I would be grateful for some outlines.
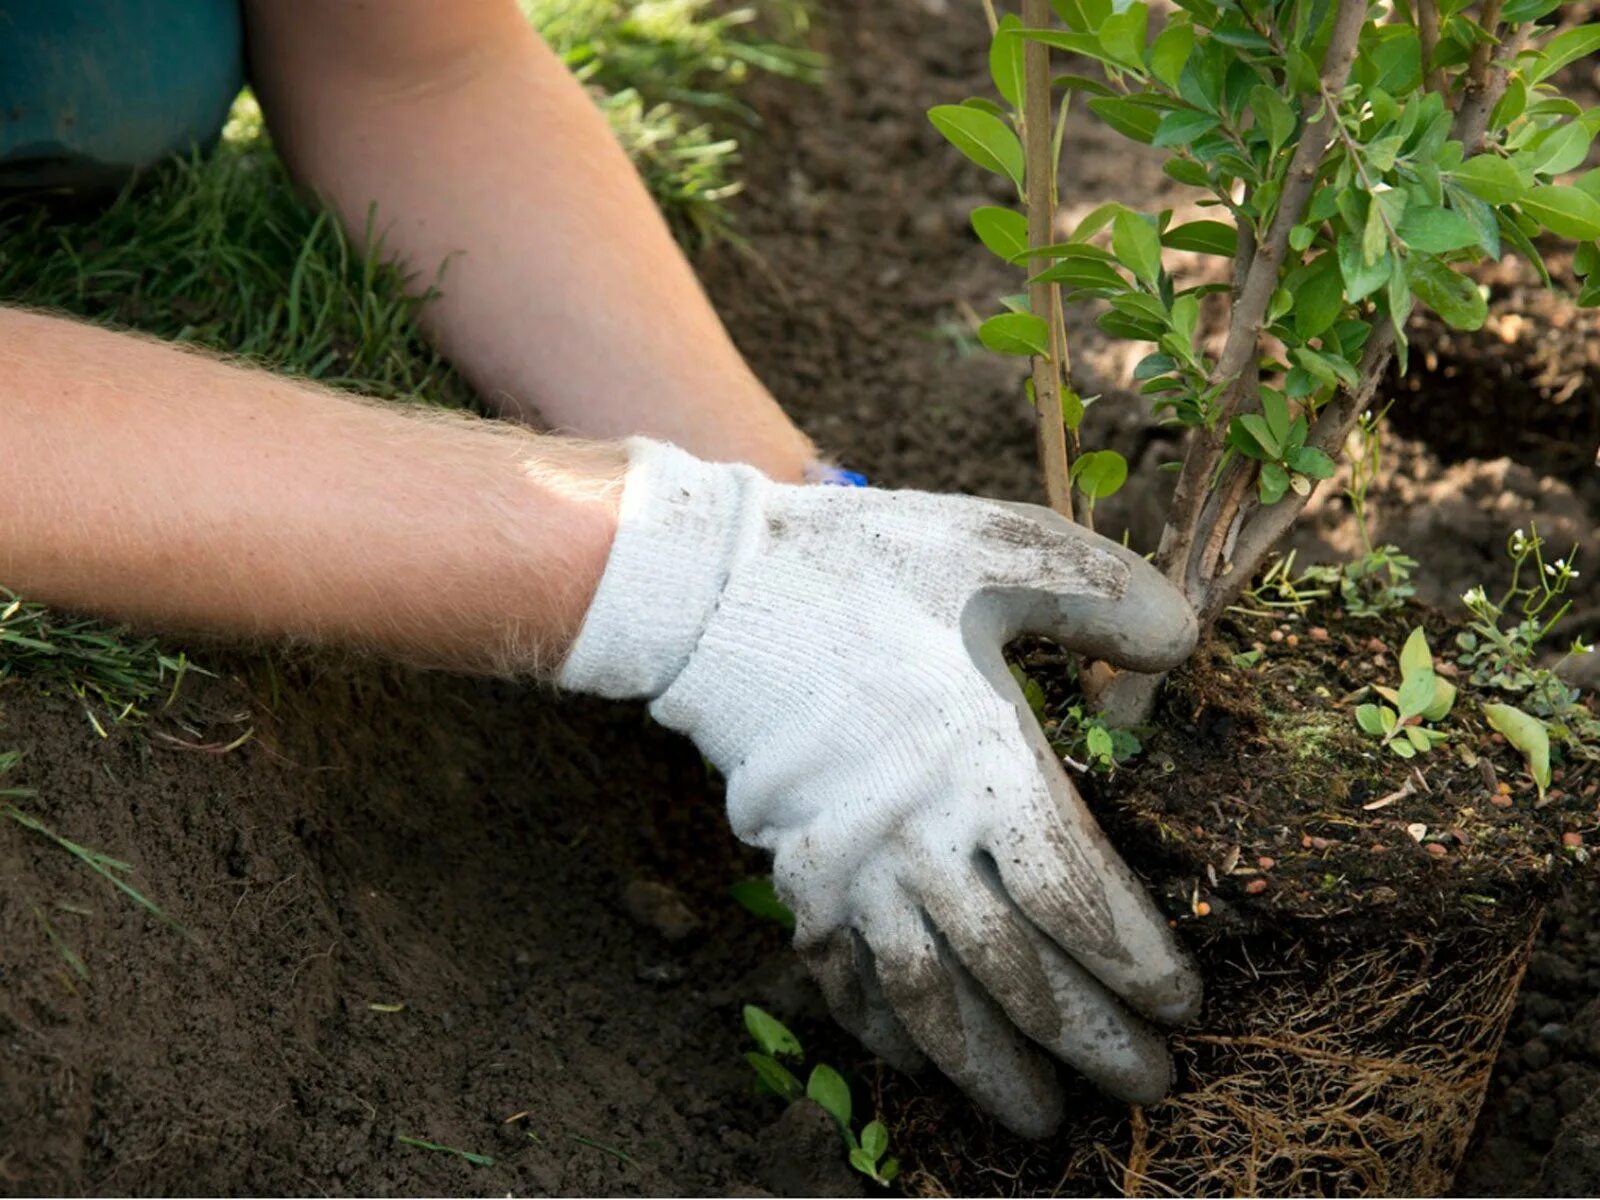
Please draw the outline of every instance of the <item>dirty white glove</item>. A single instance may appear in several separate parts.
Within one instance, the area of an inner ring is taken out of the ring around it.
[[[742,840],[772,851],[777,892],[796,914],[796,941],[840,1022],[890,1062],[912,1067],[925,1056],[1015,1131],[1042,1136],[1057,1126],[1063,1105],[1052,1056],[1072,1065],[1119,1099],[1149,1103],[1167,1090],[1170,1067],[1162,1038],[1136,1014],[1173,1023],[1196,1015],[1200,985],[1159,914],[1084,809],[1002,660],[1002,645],[1023,631],[1050,636],[1071,649],[1149,671],[1171,667],[1191,650],[1197,628],[1188,604],[1140,557],[1041,508],[917,492],[776,485],[748,467],[707,464],[666,445],[634,440],[615,544],[595,599],[561,673],[562,686],[616,698],[649,698],[660,723],[689,735],[726,778],[731,826]]]

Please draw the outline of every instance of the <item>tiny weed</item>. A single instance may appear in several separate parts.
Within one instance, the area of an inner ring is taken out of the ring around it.
[[[41,821],[11,804],[0,807],[0,813],[23,827],[41,835],[81,861],[146,911],[187,937],[187,932],[179,923],[122,878],[120,874],[134,870],[130,864],[83,846],[59,834]],[[13,768],[20,758],[18,751],[0,752],[0,775]],[[25,798],[33,794],[30,789],[22,788],[0,789],[0,797],[15,799]]]
[[[861,1174],[885,1187],[899,1174],[899,1164],[896,1158],[885,1158],[888,1148],[888,1130],[880,1120],[874,1119],[862,1127],[859,1136],[852,1131],[853,1105],[850,1087],[839,1071],[824,1063],[814,1065],[805,1084],[778,1059],[791,1059],[797,1067],[803,1062],[803,1050],[798,1038],[779,1020],[756,1006],[746,1005],[743,1011],[745,1028],[760,1049],[744,1055],[756,1074],[758,1089],[791,1103],[804,1097],[818,1104],[834,1118],[848,1152],[850,1165]]]
[[[632,1165],[634,1160],[629,1154],[619,1149],[604,1144],[579,1134],[568,1134],[568,1139],[576,1143],[599,1151],[625,1164]]]
[[[1557,742],[1569,755],[1600,760],[1600,719],[1582,702],[1581,693],[1558,675],[1559,666],[1574,655],[1593,653],[1593,648],[1575,638],[1562,660],[1551,666],[1538,664],[1539,648],[1572,607],[1565,592],[1576,577],[1576,546],[1567,557],[1546,560],[1545,543],[1536,530],[1514,530],[1506,544],[1512,567],[1509,587],[1495,600],[1479,585],[1461,596],[1470,616],[1467,629],[1457,635],[1458,661],[1476,685],[1517,695],[1519,702],[1484,705],[1484,712],[1492,727],[1522,752],[1542,797],[1549,785],[1551,745]]]
[[[476,1166],[487,1167],[496,1164],[493,1157],[404,1135],[395,1135],[395,1141],[399,1144],[434,1152],[442,1153],[461,1158]]]
[[[1435,674],[1432,655],[1422,628],[1412,630],[1401,652],[1400,661],[1402,676],[1399,690],[1381,686],[1375,688],[1390,704],[1361,704],[1356,710],[1356,721],[1363,732],[1378,739],[1399,757],[1409,759],[1447,740],[1447,735],[1425,723],[1436,723],[1445,719],[1455,702],[1457,691],[1453,684]]]

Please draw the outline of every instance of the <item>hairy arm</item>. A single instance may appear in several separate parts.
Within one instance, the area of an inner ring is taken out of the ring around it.
[[[446,264],[442,296],[424,316],[431,335],[500,413],[599,438],[641,433],[676,442],[705,459],[748,461],[778,478],[796,479],[814,451],[739,356],[602,115],[510,0],[382,0],[250,0],[247,6],[251,72],[275,139],[299,179],[331,201],[354,236],[363,237],[371,205],[387,249],[410,266],[416,286],[427,287]]]
[[[574,442],[453,413],[418,413],[344,396],[124,334],[21,311],[0,309],[0,377],[6,380],[6,432],[0,454],[0,581],[36,600],[179,630],[339,643],[465,670],[522,674],[553,670],[580,627],[614,539],[624,454],[620,446]]]

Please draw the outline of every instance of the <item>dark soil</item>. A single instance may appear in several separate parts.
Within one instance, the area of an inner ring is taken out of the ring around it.
[[[532,689],[353,666],[278,667],[203,689],[181,714],[100,740],[71,700],[5,690],[1,744],[29,752],[10,780],[37,790],[18,805],[77,842],[134,864],[128,880],[185,927],[187,937],[154,919],[48,840],[0,818],[0,1192],[730,1193],[837,1190],[838,1176],[797,1174],[797,1147],[819,1144],[806,1120],[750,1098],[738,1009],[753,1000],[795,1023],[815,1054],[852,1071],[893,1117],[910,1188],[946,1178],[991,1195],[1054,1185],[1063,1168],[1050,1146],[1005,1143],[936,1079],[894,1079],[830,1029],[775,931],[727,900],[727,885],[760,866],[730,839],[697,754],[630,709],[563,702]],[[838,65],[822,90],[767,79],[751,89],[764,126],[750,142],[742,247],[717,246],[700,261],[709,289],[756,369],[816,437],[879,482],[1033,499],[1039,487],[1017,369],[963,349],[962,317],[1016,285],[970,236],[965,213],[991,186],[924,122],[925,107],[984,90],[981,18],[945,0],[822,3],[818,39]],[[1538,518],[1597,544],[1596,499],[1553,458],[1498,466],[1408,442],[1375,490],[1378,531],[1420,558],[1439,600],[1489,581],[1508,528]],[[1467,1176],[1531,1188],[1559,1116],[1600,1066],[1578,1010],[1600,982],[1600,935],[1587,891],[1556,910],[1501,1067],[1485,1145]],[[1167,438],[1122,391],[1132,360],[1076,313],[1078,387],[1107,395],[1091,412],[1095,438],[1140,461],[1171,455]],[[1079,212],[1112,195],[1186,204],[1150,158],[1094,124],[1077,123],[1068,144],[1070,208]],[[1450,394],[1531,360],[1542,340],[1535,321],[1504,343],[1459,338],[1436,361],[1460,363]],[[1240,893],[1252,877],[1224,871],[1208,893],[1212,916],[1176,913],[1186,930],[1296,897],[1293,837],[1262,898]],[[1150,545],[1160,496],[1133,491],[1102,507],[1102,526]],[[1332,557],[1357,544],[1347,505],[1321,503],[1303,544]],[[1427,870],[1471,870],[1494,847],[1498,808],[1459,842],[1444,819],[1448,858]],[[1587,343],[1571,337],[1547,376],[1584,373],[1573,412],[1594,411]],[[1397,862],[1426,854],[1380,810],[1364,817]],[[398,1135],[494,1157],[493,1167],[397,1142]],[[1306,815],[1304,834],[1343,843],[1333,823]],[[1391,780],[1357,773],[1350,789],[1375,798]],[[1234,717],[1233,744],[1249,743],[1250,719]],[[239,750],[217,753],[248,727],[257,731]],[[1346,852],[1312,845],[1303,860]]]

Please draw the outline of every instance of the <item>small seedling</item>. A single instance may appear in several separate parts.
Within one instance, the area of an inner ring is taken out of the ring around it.
[[[777,896],[771,876],[756,876],[735,883],[729,888],[730,895],[748,911],[755,915],[775,922],[788,929],[793,929],[795,922],[794,914]]]
[[[1399,757],[1409,759],[1447,740],[1446,734],[1423,723],[1442,721],[1449,713],[1456,699],[1456,687],[1435,673],[1431,654],[1423,630],[1419,627],[1413,630],[1401,652],[1401,685],[1398,690],[1382,686],[1375,688],[1390,704],[1361,704],[1356,711],[1356,722],[1365,733],[1378,738]]]
[[[881,1121],[874,1119],[862,1128],[859,1137],[852,1131],[853,1105],[849,1085],[838,1071],[823,1062],[813,1066],[805,1086],[778,1058],[788,1058],[800,1065],[804,1054],[798,1038],[780,1020],[756,1006],[746,1005],[743,1011],[745,1027],[760,1049],[756,1052],[747,1052],[744,1057],[756,1072],[758,1088],[790,1103],[804,1097],[822,1107],[834,1120],[847,1149],[851,1167],[884,1187],[899,1174],[898,1159],[884,1157],[888,1147],[888,1131]]]

